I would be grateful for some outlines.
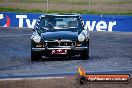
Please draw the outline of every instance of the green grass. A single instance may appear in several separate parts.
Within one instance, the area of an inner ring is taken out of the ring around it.
[[[125,4],[132,3],[132,0],[52,0],[51,2],[61,3],[68,4],[81,5],[88,5],[91,4],[89,5],[103,4]]]
[[[47,1],[45,0],[11,0],[8,2],[18,2],[31,3],[45,3]]]
[[[48,0],[50,3],[58,3],[69,4],[82,5],[88,5],[89,3],[89,1],[90,1],[91,6],[92,5],[99,4],[125,4],[132,3],[132,0],[53,0]],[[17,2],[30,3],[46,3],[47,0],[12,0],[8,0],[8,2]],[[0,0],[0,2],[6,2],[4,0]]]
[[[17,9],[11,8],[0,8],[0,12],[11,12],[24,13],[73,13],[86,14],[101,14],[114,15],[132,15],[132,12],[122,12],[118,11],[114,12],[108,12],[104,11],[106,12],[101,11],[99,12],[100,11],[88,10],[73,10],[65,11],[55,10],[51,10],[47,11],[45,10],[31,9],[33,10],[29,9],[31,10],[25,9],[21,9],[15,8]]]

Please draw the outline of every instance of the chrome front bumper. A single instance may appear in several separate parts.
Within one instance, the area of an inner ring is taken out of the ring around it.
[[[54,48],[32,48],[32,51],[38,51],[51,50],[59,49],[72,50],[85,50],[89,48],[87,47],[73,47],[75,48],[67,47],[56,47]]]

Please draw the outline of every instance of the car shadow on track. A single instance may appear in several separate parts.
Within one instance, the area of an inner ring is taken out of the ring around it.
[[[63,61],[76,60],[89,60],[87,59],[83,59],[79,56],[74,56],[72,57],[42,57],[44,58],[37,60],[40,61]]]

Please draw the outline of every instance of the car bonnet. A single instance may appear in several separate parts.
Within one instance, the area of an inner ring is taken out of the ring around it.
[[[41,33],[42,41],[49,40],[53,40],[62,39],[66,40],[64,39],[69,40],[77,40],[78,38],[78,32],[68,31],[56,31],[52,32],[47,32]]]

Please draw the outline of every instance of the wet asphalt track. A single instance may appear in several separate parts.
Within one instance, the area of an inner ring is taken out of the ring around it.
[[[132,73],[132,33],[116,32],[113,33],[109,32],[90,32],[90,59],[88,60],[83,60],[82,61],[80,57],[73,57],[69,59],[65,58],[54,58],[50,60],[46,57],[46,61],[40,60],[42,61],[35,62],[31,62],[30,59],[30,37],[32,33],[32,30],[28,29],[17,29],[13,30],[13,28],[0,28],[0,76],[4,75],[33,74],[55,74],[72,73],[76,73],[77,69],[79,66],[83,66],[87,72],[114,72],[121,73],[119,72],[128,73]]]

